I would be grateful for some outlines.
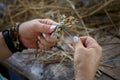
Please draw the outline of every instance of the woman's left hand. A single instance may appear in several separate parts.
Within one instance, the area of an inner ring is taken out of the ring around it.
[[[37,19],[29,21],[28,21],[21,24],[19,28],[19,33],[20,39],[24,46],[28,48],[37,48],[39,47],[41,49],[45,49],[45,50],[50,48],[54,46],[58,41],[59,40],[55,40],[50,37],[51,33],[55,31],[54,30],[56,26],[55,26],[57,23],[49,19]]]

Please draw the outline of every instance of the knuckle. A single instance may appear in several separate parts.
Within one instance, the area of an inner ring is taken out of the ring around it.
[[[33,26],[37,26],[38,25],[38,21],[37,20],[33,20],[32,22]]]
[[[44,19],[47,21],[51,21],[51,19]]]
[[[99,55],[100,58],[102,55],[102,47],[101,46],[97,46],[94,51],[95,51],[96,54]]]
[[[96,45],[96,48],[97,52],[102,52],[102,47],[100,45]]]
[[[53,21],[50,19],[46,19],[46,21]]]
[[[99,44],[95,43],[91,45],[95,48],[99,48],[100,47]]]

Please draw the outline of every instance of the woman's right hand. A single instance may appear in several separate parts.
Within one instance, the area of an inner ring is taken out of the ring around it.
[[[102,55],[102,49],[98,43],[91,37],[87,36],[83,36],[85,37],[80,37],[78,41],[78,42],[75,43],[74,48],[75,46],[74,61],[75,76],[75,80],[93,80],[97,69],[99,65]]]

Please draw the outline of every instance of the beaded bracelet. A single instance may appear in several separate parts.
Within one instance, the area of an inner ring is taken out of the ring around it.
[[[16,25],[14,27],[10,28],[9,29],[2,32],[2,34],[7,45],[9,49],[12,53],[14,53],[18,51],[20,51],[20,53],[23,49],[27,49],[22,43],[19,38],[19,28],[20,24],[18,23],[16,23]]]

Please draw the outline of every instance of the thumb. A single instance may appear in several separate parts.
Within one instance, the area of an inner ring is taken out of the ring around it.
[[[40,23],[39,23],[37,31],[43,33],[50,33],[54,31],[57,26],[55,25],[51,25]]]
[[[80,38],[76,36],[74,36],[73,39],[74,43],[74,47],[75,49],[78,48],[83,48],[84,46]]]

